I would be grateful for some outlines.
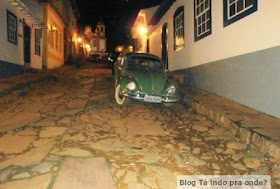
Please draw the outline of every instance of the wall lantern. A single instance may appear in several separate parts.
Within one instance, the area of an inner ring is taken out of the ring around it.
[[[147,28],[145,27],[140,27],[138,30],[139,34],[141,35],[145,35],[147,32]]]
[[[49,30],[49,35],[52,31],[53,32],[57,31],[57,29],[54,23],[53,25],[52,23],[51,28],[47,29]]]
[[[57,31],[57,29],[55,25],[52,25],[51,30],[51,32],[53,32]]]

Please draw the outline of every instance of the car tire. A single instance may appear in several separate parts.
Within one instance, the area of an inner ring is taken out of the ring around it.
[[[115,99],[118,105],[123,106],[128,106],[130,103],[131,99],[130,99],[126,97],[120,97],[120,88],[121,88],[120,84],[118,84],[115,89]]]
[[[178,103],[163,103],[163,106],[169,109],[174,110],[176,109]]]

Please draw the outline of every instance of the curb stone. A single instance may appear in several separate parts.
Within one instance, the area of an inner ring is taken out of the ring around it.
[[[211,120],[224,127],[232,131],[234,135],[247,145],[251,145],[254,149],[259,150],[264,153],[276,159],[280,159],[280,143],[274,141],[268,137],[260,134],[249,128],[245,128],[239,125],[232,120],[228,118],[227,117],[227,116],[212,109],[207,106],[207,105],[200,102],[196,99],[195,100],[194,95],[191,95],[193,100],[190,100],[190,95],[191,94],[184,93],[183,97],[186,95],[188,100],[182,103],[184,103],[188,104],[196,113],[206,116]],[[184,98],[181,99],[184,101]]]

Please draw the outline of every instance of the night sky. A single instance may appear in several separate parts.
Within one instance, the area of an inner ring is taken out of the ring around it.
[[[163,1],[161,0],[76,0],[80,13],[81,17],[79,21],[80,25],[92,25],[94,28],[100,19],[106,24],[106,35],[108,39],[108,52],[112,51],[117,45],[128,44],[130,43],[130,30],[136,17],[139,10],[143,8],[146,8],[158,5]]]

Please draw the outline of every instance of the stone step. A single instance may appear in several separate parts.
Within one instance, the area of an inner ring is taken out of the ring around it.
[[[55,182],[52,189],[115,189],[115,185],[112,179],[112,177],[109,169],[105,159],[103,158],[66,158],[62,164],[59,172]]]

